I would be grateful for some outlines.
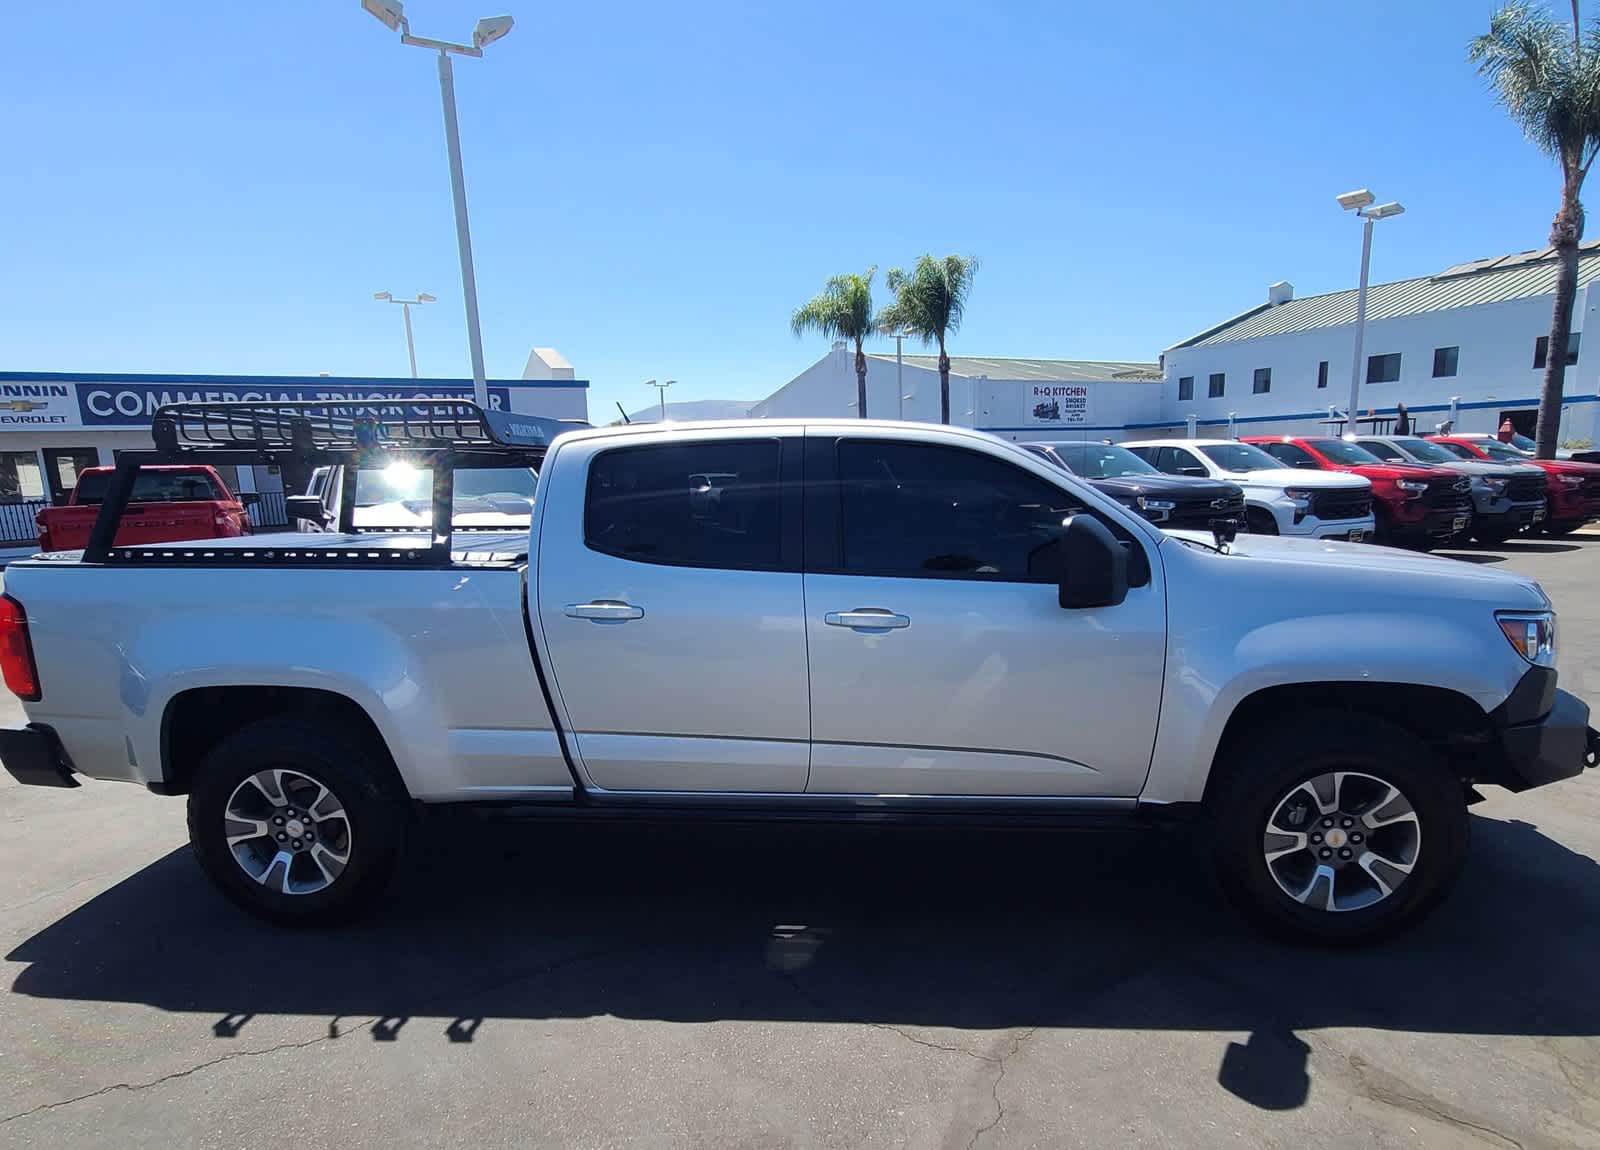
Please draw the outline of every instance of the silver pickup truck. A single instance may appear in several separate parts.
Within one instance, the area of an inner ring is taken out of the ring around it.
[[[371,901],[391,874],[419,804],[488,804],[526,815],[948,820],[1156,827],[1198,818],[1224,889],[1264,925],[1330,942],[1373,938],[1416,920],[1443,897],[1463,863],[1474,786],[1524,789],[1575,776],[1595,759],[1587,705],[1556,687],[1554,614],[1535,581],[1469,564],[1344,542],[1164,532],[1046,460],[980,432],[896,423],[773,421],[585,430],[529,450],[487,417],[457,438],[331,428],[263,433],[257,411],[252,451],[371,468],[401,457],[432,462],[436,505],[448,510],[450,468],[534,465],[538,484],[529,530],[358,534],[347,520],[324,533],[115,548],[115,489],[87,552],[40,556],[8,567],[0,613],[0,667],[27,709],[27,727],[0,732],[0,760],[22,782],[62,786],[84,775],[186,796],[193,849],[206,874],[238,905],[285,923],[341,918]],[[219,436],[184,430],[185,411],[157,416],[159,459],[207,458]]]

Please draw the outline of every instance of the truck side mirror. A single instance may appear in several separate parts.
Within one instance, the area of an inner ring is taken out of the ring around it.
[[[1065,520],[1061,539],[1059,597],[1060,607],[1070,609],[1111,606],[1123,603],[1128,593],[1128,552],[1105,525],[1090,514],[1076,514]]]
[[[1177,473],[1183,476],[1201,478],[1208,478],[1208,472],[1204,467],[1197,465],[1181,466]]]
[[[303,520],[322,526],[326,525],[328,521],[327,512],[319,497],[307,495],[290,495],[285,500],[287,516],[291,522]]]

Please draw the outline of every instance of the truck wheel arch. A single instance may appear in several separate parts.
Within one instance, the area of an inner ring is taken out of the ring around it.
[[[198,687],[177,693],[167,703],[161,722],[161,784],[149,783],[149,789],[164,795],[188,794],[196,770],[212,747],[236,730],[264,718],[291,715],[306,717],[351,731],[370,744],[400,793],[409,793],[388,745],[375,720],[354,698],[323,689],[262,684]]]
[[[1234,747],[1255,728],[1297,712],[1334,711],[1347,713],[1353,723],[1365,716],[1377,717],[1404,728],[1438,750],[1448,764],[1463,778],[1495,782],[1493,723],[1480,705],[1468,696],[1443,687],[1391,682],[1343,681],[1287,684],[1264,687],[1241,699],[1229,715],[1212,760],[1205,785],[1205,800],[1211,800],[1231,771]],[[1317,732],[1308,730],[1307,737],[1315,739]]]

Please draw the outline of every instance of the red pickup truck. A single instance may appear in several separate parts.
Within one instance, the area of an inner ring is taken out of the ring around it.
[[[212,467],[189,465],[148,465],[141,467],[114,543],[118,546],[240,536],[253,531],[245,507],[257,498],[252,492],[236,497]],[[75,550],[85,547],[115,470],[112,466],[83,469],[67,505],[42,509],[35,515],[41,551]]]
[[[1489,435],[1478,433],[1427,437],[1465,460],[1531,464],[1546,472],[1549,503],[1544,529],[1549,535],[1565,535],[1600,517],[1600,465],[1562,459],[1548,460],[1533,458],[1522,451]]]
[[[1438,467],[1387,462],[1354,443],[1335,437],[1251,436],[1242,438],[1281,460],[1285,467],[1353,473],[1367,478],[1372,485],[1378,540],[1391,546],[1410,546],[1425,550],[1466,535],[1472,526],[1473,506],[1468,478]]]

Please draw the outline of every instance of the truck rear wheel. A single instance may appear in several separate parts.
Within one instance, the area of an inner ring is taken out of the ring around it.
[[[187,804],[191,846],[205,873],[232,902],[261,917],[284,924],[324,923],[353,918],[383,890],[397,863],[409,814],[391,770],[367,740],[337,724],[292,717],[257,720],[222,740],[208,753],[198,769]]]
[[[1351,944],[1376,940],[1417,922],[1440,902],[1460,873],[1470,833],[1464,787],[1420,738],[1375,716],[1330,711],[1299,715],[1267,727],[1237,747],[1217,792],[1208,798],[1214,829],[1214,861],[1223,889],[1248,914],[1272,932],[1324,944]]]

